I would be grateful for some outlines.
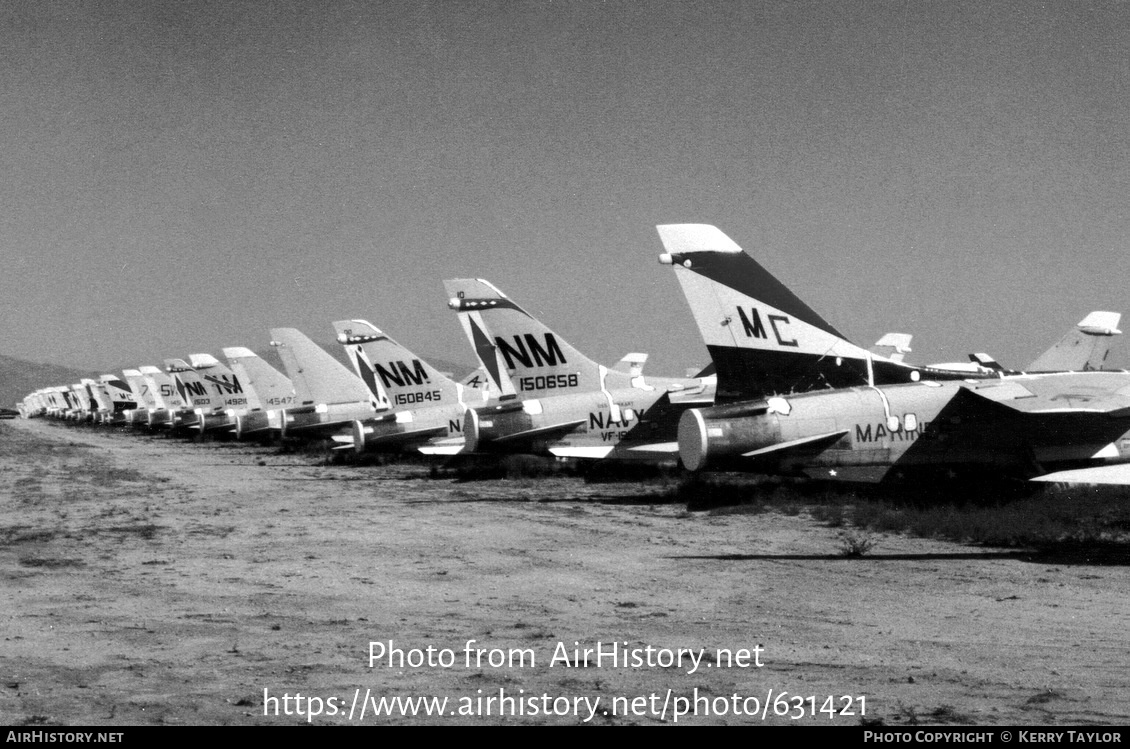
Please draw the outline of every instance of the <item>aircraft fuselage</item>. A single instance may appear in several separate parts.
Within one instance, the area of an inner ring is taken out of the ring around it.
[[[888,473],[929,466],[953,468],[992,468],[1025,478],[1054,468],[1130,461],[1130,373],[1097,372],[1014,376],[998,380],[920,383],[880,387],[861,387],[786,396],[688,411],[679,423],[679,454],[687,469],[743,470],[849,480],[878,481],[888,477]]]

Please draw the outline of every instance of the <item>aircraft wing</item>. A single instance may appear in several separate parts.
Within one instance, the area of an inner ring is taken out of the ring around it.
[[[554,455],[560,457],[591,459],[605,459],[614,453],[621,457],[625,452],[634,453],[648,453],[651,460],[673,460],[677,458],[678,448],[678,442],[669,442],[641,444],[625,448],[623,440],[619,445],[550,447],[549,452]]]
[[[526,439],[545,438],[551,438],[557,436],[563,436],[571,432],[579,426],[586,423],[586,419],[579,419],[536,428],[505,435],[491,440],[491,443],[504,443]]]
[[[465,439],[461,436],[452,438],[430,441],[421,445],[417,449],[421,454],[430,455],[456,455],[462,453],[466,448]]]
[[[408,445],[413,443],[426,441],[434,437],[443,435],[447,433],[447,426],[440,426],[422,428],[401,432],[378,435],[367,435],[365,441],[367,446],[387,446]],[[333,440],[347,447],[351,447],[355,444],[353,434],[340,434],[333,436]]]
[[[996,386],[962,387],[929,424],[920,437],[898,463],[983,462],[986,456],[993,456],[995,462],[1021,469],[1028,476],[1042,474],[1041,464],[1062,461],[1089,460],[1101,456],[1102,450],[1130,430],[1130,410],[1126,397],[1114,394],[1088,400],[1084,394],[1069,395],[1066,390],[1058,394],[1045,393],[1037,394],[1019,382],[1004,382]],[[1063,434],[1071,434],[1070,444],[1064,445]]]
[[[787,456],[818,453],[829,447],[849,433],[847,429],[833,432],[805,437],[781,443],[744,453],[742,457],[753,458],[770,458],[777,459]]]
[[[570,447],[564,447],[550,448],[548,452],[557,457],[568,458],[593,459],[602,459],[608,456],[615,448],[612,446],[602,446]]]
[[[1031,481],[1054,483],[1122,485],[1130,487],[1130,465],[1120,464],[1054,472],[1034,477]]]

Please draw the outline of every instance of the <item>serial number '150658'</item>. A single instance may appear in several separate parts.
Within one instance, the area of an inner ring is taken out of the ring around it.
[[[537,376],[524,377],[519,380],[520,389],[524,391],[556,389],[564,388],[577,387],[579,383],[579,378],[577,374],[561,374],[557,375]]]

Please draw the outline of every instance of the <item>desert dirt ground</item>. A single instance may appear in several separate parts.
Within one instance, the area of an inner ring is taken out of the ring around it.
[[[328,466],[309,456],[238,443],[202,443],[34,420],[0,422],[0,724],[33,725],[444,723],[472,724],[673,723],[679,698],[696,703],[700,713],[678,716],[678,723],[777,724],[1125,725],[1130,721],[1130,570],[1124,567],[1049,563],[1027,554],[893,535],[873,535],[875,548],[861,559],[842,555],[842,531],[801,514],[694,512],[668,499],[661,481],[588,484],[578,478],[472,481],[430,478],[427,466]],[[370,642],[391,642],[411,659],[411,649],[450,649],[451,666],[370,663]],[[373,715],[380,698],[447,697],[445,715]],[[598,644],[636,650],[653,665],[574,659],[571,648]],[[706,652],[698,667],[660,664],[664,649]],[[495,668],[489,663],[491,649],[534,659]],[[716,651],[758,648],[743,668]],[[518,698],[504,717],[487,697]],[[484,660],[466,663],[469,639]],[[560,642],[569,660],[552,660]]]

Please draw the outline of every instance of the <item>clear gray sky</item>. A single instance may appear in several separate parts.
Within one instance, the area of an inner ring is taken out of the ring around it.
[[[659,266],[656,223],[715,223],[853,340],[867,346],[887,330],[913,332],[916,362],[962,359],[969,351],[990,351],[1007,365],[1024,365],[1093,308],[1128,312],[1130,218],[1130,3],[1114,1],[711,2],[557,1],[256,2],[183,0],[17,1],[0,4],[0,217],[1,354],[85,368],[136,365],[232,345],[264,348],[270,327],[292,326],[328,340],[334,318],[365,317],[416,352],[469,362],[474,358],[444,297],[441,279],[473,275],[488,279],[582,350],[611,365],[628,350],[648,351],[650,373],[678,373],[707,359],[671,269]]]

